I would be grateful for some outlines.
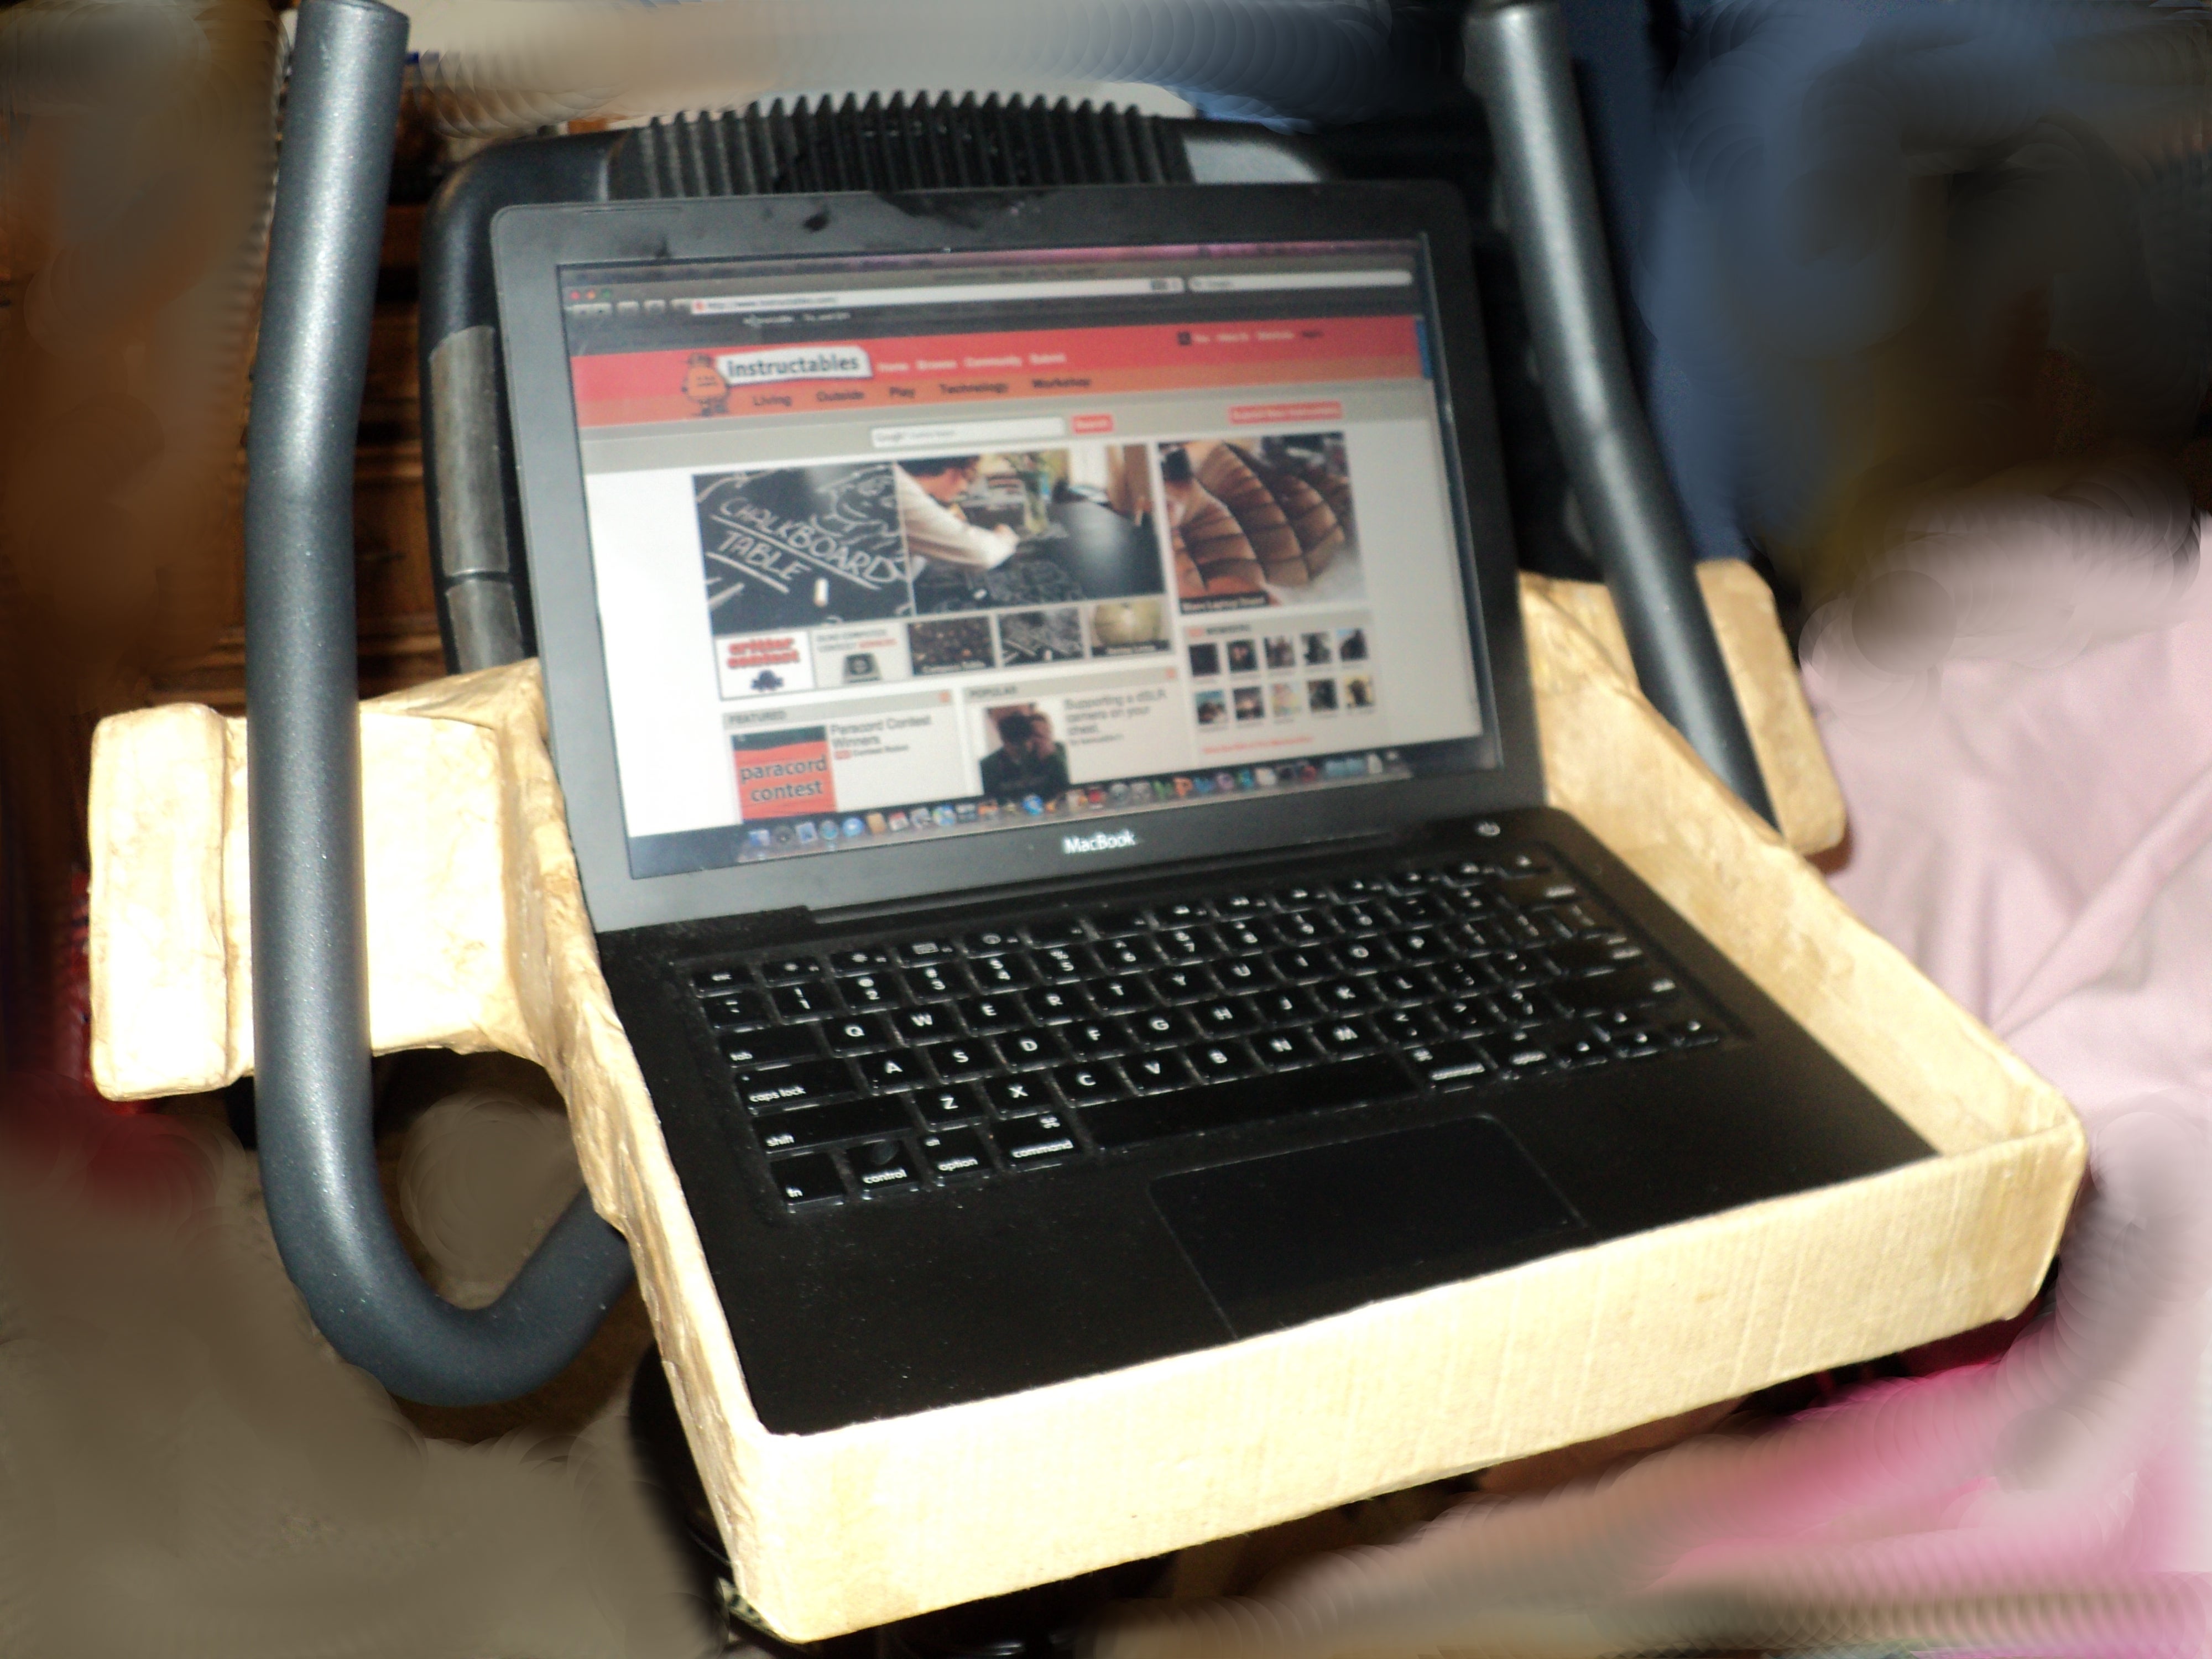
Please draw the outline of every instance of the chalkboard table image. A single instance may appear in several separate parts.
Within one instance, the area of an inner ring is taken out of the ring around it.
[[[717,638],[911,615],[914,606],[890,463],[864,463],[694,475],[693,482],[713,632]]]

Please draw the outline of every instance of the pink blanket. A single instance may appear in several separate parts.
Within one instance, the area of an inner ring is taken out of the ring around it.
[[[1998,1359],[1866,1391],[1755,1441],[1709,1437],[1651,1457],[1613,1479],[1538,1498],[1468,1505],[1401,1546],[1336,1559],[1259,1602],[1184,1613],[1107,1650],[1113,1659],[1319,1658],[1345,1651],[1593,1654],[1735,1646],[1771,1652],[1845,1645],[2021,1656],[2203,1656],[2212,1650],[2196,1427],[2207,1284],[2212,1284],[2212,580],[2178,582],[2171,559],[2092,566],[2067,549],[2014,544],[1982,597],[1932,605],[1933,629],[1862,653],[1848,627],[1815,630],[1806,678],[1850,811],[1851,840],[1837,890],[1965,1006],[1988,1022],[2075,1101],[2090,1132],[2093,1184],[2064,1243],[2055,1309]]]

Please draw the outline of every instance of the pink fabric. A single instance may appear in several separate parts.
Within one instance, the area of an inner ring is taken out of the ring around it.
[[[2077,1103],[2089,1132],[2094,1190],[2069,1230],[2054,1310],[1997,1360],[1867,1390],[1759,1438],[1709,1437],[1656,1455],[1612,1478],[1538,1498],[1466,1505],[1401,1546],[1334,1559],[1261,1601],[1186,1616],[1203,1650],[1305,1659],[1346,1650],[1626,1651],[1753,1644],[1771,1652],[1877,1642],[1925,1651],[2096,1659],[2200,1659],[2212,1650],[2212,1588],[2200,1543],[2193,1408],[2212,1243],[2212,578],[2174,597],[2173,569],[2136,562],[2118,600],[2106,583],[2113,564],[2052,546],[2025,605],[1996,574],[1962,637],[1935,637],[1910,679],[1881,671],[1832,626],[1808,655],[1808,685],[1846,795],[1853,841],[1837,890],[1966,1006],[1991,1024]],[[2130,605],[2144,592],[2158,597],[2157,626]]]
[[[2212,1101],[2212,578],[2194,584],[2171,626],[2094,646],[2068,663],[2029,666],[2002,660],[1947,660],[1909,695],[1876,710],[1841,652],[1808,660],[1806,682],[1850,810],[1850,858],[1832,883],[1851,907],[2056,1083],[2088,1120],[2142,1094],[2180,1087]]]
[[[1960,651],[1905,684],[1869,665],[1848,646],[1808,651],[1806,684],[1850,809],[1850,856],[1832,883],[1856,911],[2066,1094],[2089,1128],[2093,1182],[2122,1186],[2134,1164],[2200,1155],[2212,1128],[2212,577],[2194,582],[2159,625],[2040,663],[2030,649],[1973,658]],[[2127,1228],[2129,1261],[2107,1254],[2094,1295],[2109,1303],[2138,1283],[2148,1297],[2123,1318],[2108,1360],[2075,1352],[2082,1386],[2112,1394],[2127,1370],[2139,1416],[2081,1422],[2072,1457],[2112,1460],[2103,1488],[2130,1515],[2130,1565],[2166,1571],[2203,1568],[2193,1401],[2212,1253],[2199,1226],[2172,1220]],[[2165,1142],[2124,1132],[2139,1108],[2168,1121]]]

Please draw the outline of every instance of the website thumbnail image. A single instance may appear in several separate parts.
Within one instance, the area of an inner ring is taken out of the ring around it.
[[[692,478],[720,695],[726,701],[800,690],[1170,649],[1166,568],[1173,562],[1176,604],[1183,613],[1356,602],[1364,593],[1342,433],[1177,440],[1151,446],[1102,444],[701,473]]]
[[[1396,751],[1282,758],[1227,769],[1203,765],[1189,738],[1183,677],[1172,665],[1113,674],[923,690],[861,702],[737,711],[726,715],[746,856],[915,830],[991,827],[1063,816],[1173,805],[1214,794],[1280,789],[1401,775]]]
[[[1352,727],[1380,714],[1382,696],[1372,659],[1370,617],[1364,611],[1332,610],[1195,622],[1188,628],[1185,652],[1202,756],[1238,754],[1259,743],[1324,750],[1341,746],[1331,738],[1352,738]],[[1341,720],[1344,732],[1330,730]]]
[[[1166,651],[1164,571],[1149,459],[1141,445],[1080,444],[1055,449],[930,456],[697,474],[693,478],[706,595],[724,699],[1146,650]],[[889,624],[965,613],[963,625],[906,629]]]

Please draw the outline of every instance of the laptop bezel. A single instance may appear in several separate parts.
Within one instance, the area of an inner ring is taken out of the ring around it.
[[[942,897],[1004,885],[1123,874],[1199,857],[1303,847],[1540,804],[1544,791],[1519,610],[1516,569],[1468,224],[1455,192],[1439,184],[1116,186],[515,206],[500,212],[491,232],[530,580],[556,759],[589,912],[598,932],[799,908],[821,912]],[[1067,821],[641,878],[630,871],[586,516],[559,271],[580,264],[1182,244],[1407,240],[1423,245],[1437,331],[1443,423],[1471,638],[1487,650],[1483,738],[1496,764],[1462,773],[1231,799],[1140,814],[1085,813],[1083,830],[1127,824],[1139,830],[1136,845],[1070,854]]]

